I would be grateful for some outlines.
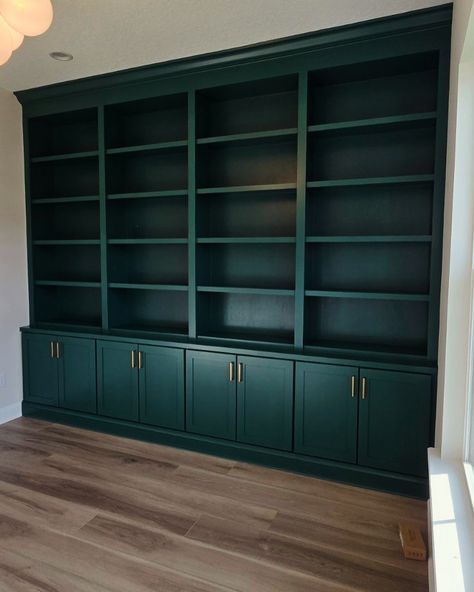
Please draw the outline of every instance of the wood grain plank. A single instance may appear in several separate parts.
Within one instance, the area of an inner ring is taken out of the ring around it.
[[[351,508],[353,512],[361,511],[358,506],[353,506],[347,502],[326,499],[315,494],[302,493],[280,487],[257,483],[251,484],[245,480],[225,475],[210,474],[200,470],[181,466],[168,477],[168,481],[179,484],[204,493],[212,493],[233,499],[237,499],[277,510],[283,512],[288,512],[298,515],[308,515],[312,518],[322,516],[327,508],[337,509],[342,507]],[[386,510],[382,507],[378,514],[384,514]],[[418,516],[416,509],[414,514]]]
[[[46,527],[65,532],[72,532],[76,531],[96,515],[97,510],[73,503],[66,502],[56,497],[49,496],[34,490],[15,487],[0,481],[0,513],[4,513],[11,517],[42,527]]]
[[[111,589],[95,584],[84,578],[28,559],[3,549],[0,558],[0,589],[5,592],[113,592]]]
[[[317,496],[321,498],[379,511],[395,512],[404,519],[426,521],[427,507],[426,502],[396,495],[323,480],[312,477],[244,463],[238,463],[229,471],[228,475],[254,483],[258,483]]]
[[[175,484],[168,481],[144,477],[131,477],[123,472],[119,473],[104,466],[99,468],[87,466],[80,462],[63,455],[55,454],[41,462],[42,466],[74,478],[90,480],[98,479],[114,488],[117,484],[136,490],[136,496],[141,496],[143,492],[150,494],[161,503],[177,505],[182,509],[194,515],[208,513],[226,518],[230,515],[237,515],[242,523],[261,528],[267,528],[273,521],[277,514],[276,510],[208,493],[203,494],[188,487]]]
[[[260,562],[231,553],[225,552],[215,547],[199,544],[194,541],[157,530],[153,530],[127,522],[99,514],[79,531],[76,536],[103,546],[137,557],[141,557],[165,567],[173,567],[179,557],[179,569],[189,575],[199,576],[203,574],[212,582],[217,585],[225,586],[239,592],[246,592],[256,590],[260,592],[305,592],[311,591],[339,592],[341,588],[332,583],[275,566],[269,569]]]
[[[4,549],[30,559],[81,578],[85,575],[90,582],[115,592],[229,592],[224,588],[215,586],[203,579],[195,578],[120,553],[116,553],[106,548],[91,544],[72,536],[31,526],[24,522],[13,519],[0,513],[0,546],[3,557]],[[175,567],[179,569],[179,562],[175,560]],[[59,591],[66,592],[66,588]]]
[[[53,470],[46,468],[39,463],[35,470],[20,469],[16,466],[8,466],[4,461],[0,467],[0,480],[9,484],[48,495],[61,500],[97,510],[101,510],[122,515],[139,522],[158,525],[173,532],[184,534],[192,525],[198,517],[197,513],[193,514],[171,503],[166,504],[149,494],[144,492],[138,496],[135,490],[122,486],[116,485],[112,488],[103,483],[76,479],[64,476],[58,476]]]
[[[9,443],[33,448],[50,454],[57,453],[67,454],[87,465],[105,465],[111,469],[139,476],[145,475],[149,477],[161,477],[175,470],[179,466],[159,459],[152,459],[113,449],[105,449],[99,446],[91,444],[83,440],[72,441],[42,431],[38,433],[0,433],[0,447]]]
[[[110,449],[168,463],[193,467],[213,472],[225,474],[235,465],[235,461],[185,450],[130,439],[59,424],[44,422],[47,426],[47,432],[71,440],[98,444],[103,450]]]
[[[243,526],[234,520],[225,520],[210,516],[203,515],[190,530],[186,536],[219,548],[235,552],[267,562],[274,566],[278,565],[349,587],[359,590],[376,590],[380,592],[399,592],[401,585],[405,591],[425,591],[427,579],[426,564],[423,570],[411,569],[412,562],[405,560],[398,548],[398,562],[391,563],[374,561],[372,557],[356,552],[350,552],[336,547],[330,548],[323,544],[316,544],[294,538],[287,537],[273,532],[253,529]]]

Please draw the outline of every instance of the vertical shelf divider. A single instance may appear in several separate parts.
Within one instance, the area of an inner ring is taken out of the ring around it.
[[[443,222],[445,183],[446,151],[448,116],[448,108],[449,66],[450,62],[449,47],[445,47],[439,53],[437,94],[438,98],[436,128],[434,174],[432,220],[431,234],[432,234],[430,265],[430,295],[428,319],[427,352],[428,358],[436,360],[438,348],[437,346],[439,326],[440,288],[442,260]],[[433,256],[433,252],[440,255]]]
[[[305,245],[306,223],[306,178],[307,154],[308,85],[308,73],[304,71],[299,73],[298,80],[298,119],[297,154],[297,179],[296,202],[296,250],[295,305],[294,346],[302,349],[304,341],[304,312],[305,268]]]
[[[29,142],[29,121],[23,112],[23,135],[24,155],[25,177],[26,215],[26,228],[28,245],[27,254],[29,302],[29,320],[30,324],[35,324],[35,288],[34,265],[33,240],[32,221],[32,199],[31,192]]]
[[[188,334],[190,338],[196,338],[197,334],[196,286],[196,94],[193,89],[188,92],[188,196],[188,303]]]
[[[102,325],[103,329],[109,329],[108,308],[108,275],[107,236],[107,214],[106,191],[106,173],[105,150],[105,129],[104,106],[100,105],[98,108],[98,142],[99,164],[99,187],[100,209],[100,241],[101,295]]]

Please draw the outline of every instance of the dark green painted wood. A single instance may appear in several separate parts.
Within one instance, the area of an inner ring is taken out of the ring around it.
[[[34,334],[24,334],[22,339],[23,347],[23,370],[24,396],[25,400],[35,403],[39,403],[57,406],[59,397],[59,385],[58,362],[55,356],[55,350],[56,336],[49,334],[44,335]]]
[[[51,421],[58,422],[126,437],[178,447],[246,462],[259,464],[294,472],[307,474],[363,487],[386,491],[427,500],[428,495],[427,479],[379,470],[280,451],[230,441],[144,425],[45,406],[30,403],[23,401],[23,415]]]
[[[296,363],[295,397],[295,452],[322,458],[353,463],[357,461],[358,381],[359,369],[355,367],[346,367],[308,363]],[[352,381],[354,381],[354,390],[352,390]]]
[[[59,405],[64,408],[77,411],[81,411],[93,413],[97,413],[97,397],[96,346],[95,340],[69,337],[58,337],[59,351],[58,369],[59,373]]]
[[[98,400],[98,413],[104,416],[134,421],[138,421],[139,415],[138,376],[138,347],[134,344],[98,341],[97,346]],[[135,352],[135,367],[132,369],[131,358],[132,351]]]
[[[312,50],[320,51],[322,47],[340,44],[346,45],[351,42],[383,37],[382,46],[388,46],[387,35],[402,34],[406,31],[410,32],[414,29],[433,30],[435,39],[439,42],[440,30],[450,29],[452,14],[452,2],[441,6],[331,29],[313,33],[307,33],[278,41],[266,42],[236,49],[177,60],[140,68],[98,76],[76,81],[56,84],[37,89],[22,91],[15,93],[21,103],[29,106],[32,102],[50,99],[73,92],[80,93],[86,96],[94,96],[95,92],[108,86],[110,91],[117,91],[117,87],[125,84],[131,86],[135,83],[155,81],[160,77],[166,78],[171,75],[196,73],[201,79],[213,66],[216,70],[225,66],[263,62],[268,69],[266,60],[291,54],[305,54]],[[119,102],[126,99],[119,95],[114,101]],[[155,88],[148,93],[157,93]],[[418,30],[415,37],[420,36]],[[162,89],[161,94],[166,94]]]
[[[360,368],[360,380],[366,379],[366,397],[359,402],[359,442],[358,461],[360,465],[420,476],[427,476],[427,449],[430,445],[432,384],[430,376],[408,373],[383,371]]]
[[[304,302],[305,280],[305,243],[306,221],[306,191],[307,169],[307,132],[308,110],[308,75],[306,71],[299,73],[298,80],[298,132],[297,185],[296,232],[295,307],[295,328],[294,339],[295,347],[300,348],[304,345]]]
[[[236,438],[236,356],[206,352],[188,351],[186,355],[186,428],[188,432],[232,440]],[[230,368],[231,363],[233,367],[233,377]]]
[[[292,346],[271,344],[263,346],[259,343],[234,343],[230,344],[224,341],[198,339],[194,340],[189,339],[184,336],[166,336],[158,334],[138,332],[140,343],[168,347],[181,348],[186,350],[205,351],[235,355],[263,356],[276,359],[286,359],[296,361],[347,366],[364,365],[367,361],[367,355],[352,350],[351,355],[337,356],[329,356],[316,348],[306,348],[297,352]],[[45,324],[40,327],[21,327],[20,332],[26,334],[44,335],[53,332],[58,336],[72,336],[89,338],[112,342],[126,342],[130,344],[137,344],[137,332],[124,330],[101,331],[96,328],[89,328],[63,325],[51,324]],[[429,363],[422,359],[395,357],[388,361],[383,357],[377,358],[371,354],[373,358],[370,363],[371,368],[413,372],[432,376],[436,376],[437,370]]]
[[[141,422],[161,427],[181,430],[184,429],[184,406],[185,402],[184,389],[184,351],[177,349],[148,346],[140,344],[139,348],[142,358],[142,367],[139,371],[139,389],[140,409],[139,416]]]
[[[237,356],[237,377],[241,379],[237,384],[237,440],[242,443],[253,444],[279,450],[292,451],[293,432],[293,362],[285,360],[275,360],[243,356]]]

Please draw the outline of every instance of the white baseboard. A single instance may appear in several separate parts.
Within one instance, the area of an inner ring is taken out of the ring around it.
[[[0,425],[15,419],[22,416],[22,410],[21,401],[2,408],[0,408]]]

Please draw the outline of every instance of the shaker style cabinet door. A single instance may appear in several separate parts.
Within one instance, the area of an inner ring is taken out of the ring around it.
[[[180,349],[139,345],[139,390],[140,422],[172,429],[184,429],[184,351]]]
[[[432,384],[430,375],[380,370],[361,369],[360,373],[359,452],[359,464],[375,468],[422,476],[427,475],[427,449],[430,445]]]
[[[109,417],[133,421],[138,421],[139,416],[138,403],[138,347],[133,344],[116,342],[98,341],[97,346],[98,399],[98,414]]]
[[[38,403],[47,405],[58,406],[59,388],[58,363],[56,356],[56,349],[57,337],[53,335],[23,334],[22,342],[23,346],[23,363],[24,397],[27,402]]]
[[[242,356],[238,356],[237,361],[237,438],[239,442],[288,451],[292,450],[293,430],[293,362],[281,360]]]
[[[236,438],[236,357],[232,355],[197,351],[188,351],[186,357],[186,428],[189,432],[232,440]]]
[[[59,403],[62,408],[92,413],[97,413],[96,360],[96,349],[95,340],[89,339],[66,337],[61,337],[58,341],[59,398]]]
[[[357,424],[358,402],[357,392],[358,378],[358,368],[314,363],[296,363],[295,420],[295,452],[322,458],[355,463],[357,459]]]

